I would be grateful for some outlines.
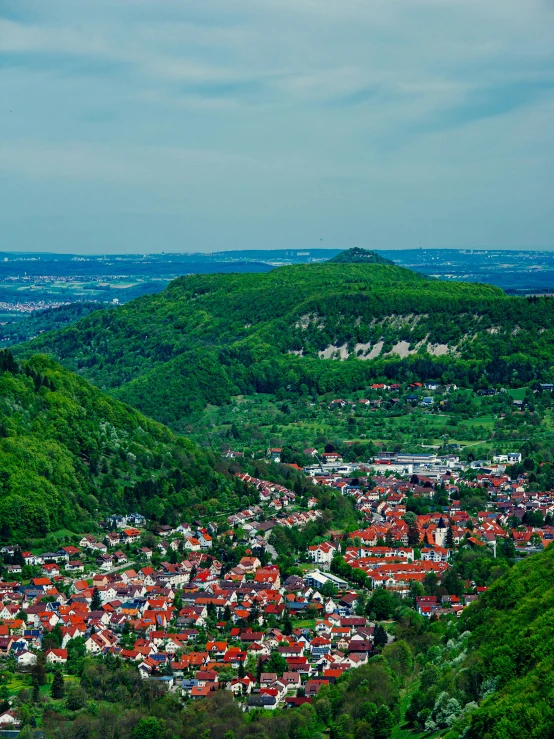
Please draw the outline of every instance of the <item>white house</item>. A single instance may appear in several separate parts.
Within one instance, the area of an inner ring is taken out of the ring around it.
[[[20,666],[26,667],[35,665],[37,661],[37,655],[27,650],[23,650],[17,654],[16,659],[17,664]]]
[[[46,657],[46,661],[51,664],[66,664],[68,657],[68,653],[66,649],[52,649],[47,652]]]
[[[0,725],[5,731],[9,728],[15,728],[19,726],[19,722],[15,714],[12,710],[8,710],[1,714],[0,715]]]
[[[252,680],[247,676],[243,678],[235,678],[228,684],[227,689],[231,691],[236,696],[244,694],[250,694],[252,690],[253,684]]]
[[[213,544],[212,538],[209,534],[205,533],[200,533],[198,537],[198,540],[202,549],[207,549],[212,548],[212,544]]]
[[[421,558],[423,561],[442,562],[446,562],[449,557],[449,550],[445,548],[441,547],[436,547],[434,548],[423,548],[421,551]]]
[[[184,548],[191,551],[200,551],[201,546],[199,540],[195,537],[187,537],[185,543]]]
[[[320,544],[311,546],[308,547],[308,557],[316,563],[323,566],[323,569],[328,569],[336,552],[335,548],[330,543],[325,542]]]

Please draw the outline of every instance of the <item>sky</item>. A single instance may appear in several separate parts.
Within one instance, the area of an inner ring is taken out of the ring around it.
[[[43,0],[1,0],[0,11],[0,250],[80,253],[190,251],[274,248],[554,248],[554,0]]]

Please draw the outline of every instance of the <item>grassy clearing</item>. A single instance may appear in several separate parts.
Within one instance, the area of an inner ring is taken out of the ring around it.
[[[14,675],[8,673],[6,684],[10,696],[15,696],[22,690],[31,690],[32,686],[31,673],[17,673]],[[53,673],[47,673],[47,680],[46,684],[40,687],[40,694],[44,696],[50,696],[51,688],[53,677]],[[79,683],[78,677],[74,675],[68,675],[64,674],[64,680],[66,689],[73,683]]]
[[[514,400],[523,400],[525,397],[526,392],[527,388],[525,387],[521,387],[523,388],[511,389],[507,390],[507,394],[511,396]]]
[[[364,444],[370,442],[388,449],[399,448],[407,452],[421,452],[422,448],[436,446],[440,454],[447,449],[446,444],[458,444],[463,457],[465,449],[481,456],[512,451],[526,441],[542,439],[554,431],[554,414],[548,400],[544,402],[537,396],[535,405],[542,418],[541,423],[532,422],[521,414],[514,414],[513,399],[525,399],[527,388],[521,388],[492,396],[480,396],[469,391],[450,394],[434,394],[435,406],[430,410],[417,404],[390,406],[388,393],[379,395],[369,390],[344,394],[338,393],[321,396],[315,401],[311,398],[291,398],[281,401],[269,395],[234,396],[230,404],[220,407],[210,406],[186,432],[200,442],[208,432],[214,450],[226,445],[250,453],[263,453],[267,447],[291,445],[297,452],[311,445],[321,450],[326,443],[340,444],[347,440]],[[362,407],[357,403],[341,408],[332,407],[331,402],[337,395],[354,402],[365,396],[382,404],[374,408]],[[446,403],[446,411],[441,410],[440,402]]]
[[[314,629],[315,627],[315,619],[305,619],[294,623],[294,627],[297,628],[305,628]]]
[[[55,531],[48,534],[48,540],[53,539],[57,541],[63,541],[65,545],[72,537],[79,536],[77,533],[68,529],[61,529],[56,531]],[[33,539],[31,542],[31,551],[38,553],[45,551],[46,543],[47,539]]]
[[[393,729],[392,735],[392,739],[432,739],[440,737],[444,734],[444,730],[434,731],[436,732],[424,732],[414,731],[405,725],[398,726]]]

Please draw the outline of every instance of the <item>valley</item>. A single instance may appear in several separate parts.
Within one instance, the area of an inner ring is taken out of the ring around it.
[[[392,390],[387,386],[373,387],[339,398],[331,394],[314,398],[282,393],[278,396],[261,394],[246,396],[233,396],[228,404],[208,407],[183,428],[187,435],[218,452],[233,450],[258,458],[264,456],[268,447],[287,447],[299,453],[307,447],[321,447],[331,443],[341,450],[345,459],[359,447],[371,456],[379,453],[379,449],[411,452],[438,451],[471,454],[477,459],[504,452],[515,445],[550,445],[553,437],[552,399],[549,392],[525,387],[514,390],[489,391],[491,395],[479,394],[485,392],[448,388],[428,382],[433,389],[399,386]]]
[[[5,0],[0,4],[0,139],[0,739],[554,739],[554,411],[553,2],[367,1],[268,2]]]
[[[554,528],[553,303],[549,297],[511,297],[495,286],[428,278],[373,252],[350,250],[325,263],[294,264],[256,273],[194,274],[172,280],[165,290],[106,308],[84,303],[61,308],[59,326],[51,331],[51,316],[34,315],[35,337],[0,351],[0,720],[22,736],[147,739],[160,737],[346,739],[511,739],[549,735],[552,719],[550,682],[532,689],[547,671]],[[528,711],[525,696],[534,689],[540,698],[536,709]]]

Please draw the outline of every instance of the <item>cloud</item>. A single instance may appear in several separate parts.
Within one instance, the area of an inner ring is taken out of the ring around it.
[[[5,222],[25,218],[27,230],[12,230],[13,248],[37,248],[37,240],[52,251],[57,246],[40,229],[46,206],[59,215],[58,236],[66,222],[68,244],[76,227],[74,213],[95,213],[105,241],[123,249],[116,210],[140,215],[142,235],[150,213],[205,218],[210,240],[203,238],[201,220],[193,231],[200,244],[224,248],[234,239],[250,239],[253,248],[269,228],[276,242],[301,246],[326,225],[330,247],[370,234],[386,247],[404,246],[412,237],[414,224],[433,235],[429,245],[502,245],[519,236],[552,247],[554,148],[550,140],[554,121],[554,29],[552,4],[543,0],[341,0],[235,0],[189,1],[171,0],[85,0],[77,4],[70,0],[4,0],[1,11],[0,184]],[[473,212],[472,228],[455,226]],[[134,230],[127,223],[124,234],[131,239]],[[537,215],[529,232],[529,213]]]

